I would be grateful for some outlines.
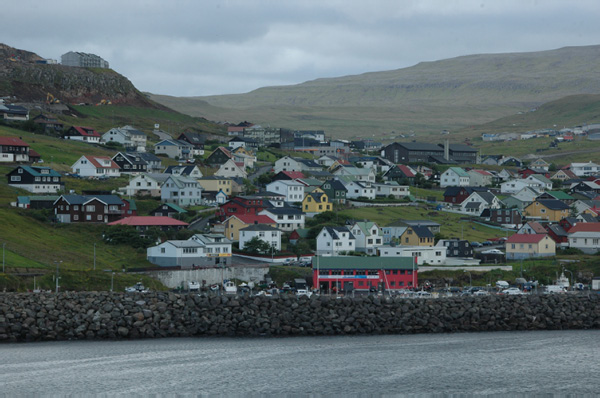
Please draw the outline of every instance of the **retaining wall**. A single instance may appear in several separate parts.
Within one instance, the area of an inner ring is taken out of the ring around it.
[[[180,287],[187,289],[187,283],[192,281],[199,282],[205,281],[208,285],[216,283],[221,284],[224,279],[236,279],[249,282],[264,280],[265,276],[269,271],[269,266],[243,267],[235,267],[227,266],[220,268],[206,268],[178,270],[153,271],[144,273],[147,275],[157,279],[166,286],[172,289]]]
[[[597,295],[586,296],[566,295],[497,296],[435,299],[413,299],[366,297],[362,298],[306,297],[285,296],[277,297],[238,297],[186,295],[158,292],[143,294],[127,294],[103,292],[67,292],[57,294],[0,294],[0,341],[7,342],[82,339],[126,339],[195,336],[284,336],[307,335],[381,334],[436,333],[457,332],[600,328],[600,300]]]

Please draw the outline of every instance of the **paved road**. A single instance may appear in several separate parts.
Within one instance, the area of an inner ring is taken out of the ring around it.
[[[209,208],[207,209],[199,210],[198,213],[206,213],[206,215],[202,218],[195,221],[189,225],[188,229],[195,231],[203,231],[212,217],[213,219],[216,208]]]
[[[173,137],[165,132],[161,131],[154,131],[152,132],[158,136],[160,140],[172,139]]]
[[[419,266],[418,269],[419,273],[436,270],[449,270],[453,271],[460,270],[484,272],[491,271],[497,269],[508,271],[512,271],[512,266],[488,265],[490,266]]]
[[[271,170],[272,169],[272,165],[269,164],[269,165],[262,166],[260,167],[254,172],[248,176],[248,178],[253,184],[255,180],[256,179],[261,175]]]

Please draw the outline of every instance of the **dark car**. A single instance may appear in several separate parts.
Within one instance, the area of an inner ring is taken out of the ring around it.
[[[472,241],[474,242],[471,242],[471,246],[474,247],[481,247],[482,245],[482,244],[476,241]]]

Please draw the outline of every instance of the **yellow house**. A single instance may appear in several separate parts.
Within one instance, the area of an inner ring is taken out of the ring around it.
[[[218,193],[221,189],[227,196],[231,196],[233,189],[232,184],[232,180],[227,178],[221,178],[214,176],[209,177],[205,177],[198,179],[198,182],[202,188],[203,191],[212,192]]]
[[[400,244],[404,246],[427,246],[431,247],[434,246],[434,235],[429,228],[422,226],[409,226],[400,237]]]
[[[556,252],[556,245],[553,239],[545,234],[513,234],[506,242],[506,259],[520,259],[534,257],[542,257],[555,256]]]
[[[567,204],[559,200],[536,200],[524,208],[524,215],[541,219],[542,220],[557,222],[564,218],[569,216],[570,208]]]
[[[332,204],[329,200],[327,194],[323,190],[319,188],[315,188],[312,192],[306,194],[302,202],[302,210],[306,213],[320,213],[332,210]]]
[[[224,221],[224,233],[227,238],[233,241],[239,241],[239,230],[255,224],[261,224],[268,225],[273,227],[277,226],[276,222],[269,217],[265,215],[235,215],[228,218]]]

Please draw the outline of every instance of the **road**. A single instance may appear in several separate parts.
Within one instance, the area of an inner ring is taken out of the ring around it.
[[[164,132],[159,130],[160,131],[153,131],[154,134],[158,136],[160,140],[163,140],[172,139],[174,138],[170,135]]]
[[[466,267],[452,266],[419,266],[418,269],[419,273],[430,271],[439,270],[446,270],[455,271],[460,270],[482,272],[488,272],[493,270],[498,269],[505,271],[512,271],[512,266],[507,266],[492,265],[488,266],[470,266]]]
[[[209,208],[207,209],[199,210],[198,213],[207,213],[207,215],[200,219],[198,219],[190,224],[188,228],[189,230],[198,231],[203,231],[207,225],[211,218],[213,218],[216,208]]]
[[[260,167],[254,172],[248,176],[248,178],[253,184],[255,180],[256,179],[261,175],[265,173],[266,173],[272,169],[272,165],[269,164],[269,165],[262,166]]]

